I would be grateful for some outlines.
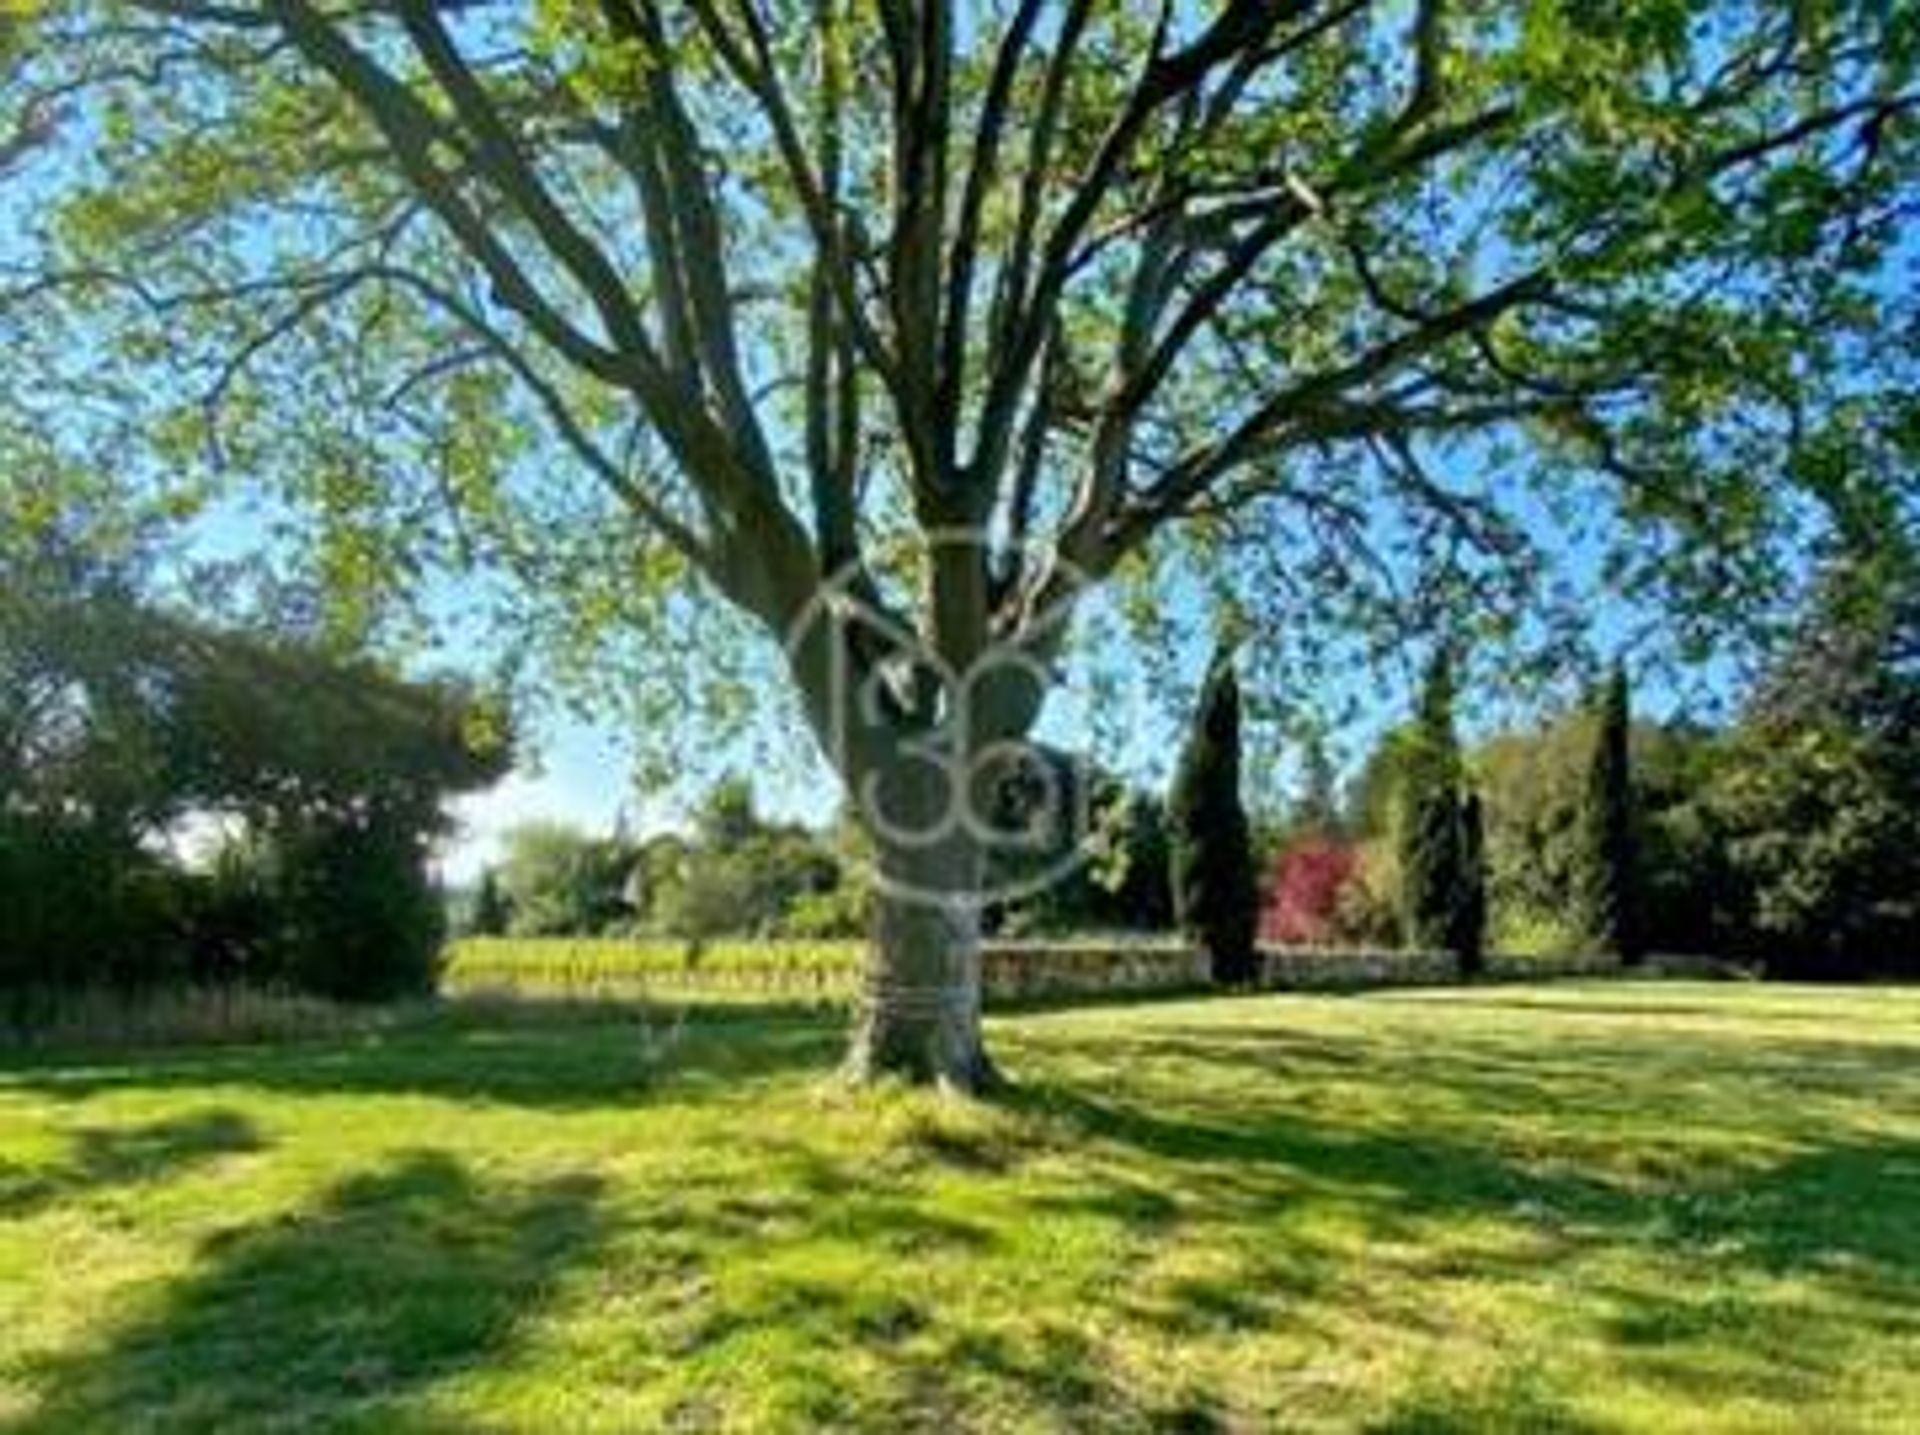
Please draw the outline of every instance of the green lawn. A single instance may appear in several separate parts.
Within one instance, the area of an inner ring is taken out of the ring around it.
[[[993,1110],[903,1094],[850,1096],[825,1083],[839,1040],[830,1021],[696,1013],[676,1041],[630,1021],[447,1026],[303,1045],[11,1064],[0,1069],[0,1431],[105,1432],[347,1429],[415,1432],[829,1430],[1915,1431],[1920,1419],[1920,992],[1599,983],[1319,998],[1271,997],[1113,1007],[997,1019],[992,1036],[1020,1092]]]

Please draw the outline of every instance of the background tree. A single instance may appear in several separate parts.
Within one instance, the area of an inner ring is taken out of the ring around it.
[[[1418,710],[1395,765],[1400,785],[1395,837],[1403,942],[1419,950],[1443,950],[1454,954],[1464,974],[1474,975],[1483,965],[1489,910],[1482,801],[1471,785],[1454,726],[1455,670],[1451,649],[1442,646],[1431,659],[1422,685]]]
[[[1476,975],[1484,968],[1489,909],[1485,856],[1485,837],[1482,801],[1477,792],[1467,788],[1458,798],[1459,887],[1447,947],[1455,953],[1464,976]]]
[[[1249,824],[1240,793],[1241,754],[1240,701],[1230,650],[1222,647],[1211,661],[1176,774],[1168,808],[1172,827],[1172,889],[1178,921],[1189,936],[1210,958],[1214,980],[1221,985],[1239,985],[1253,980],[1259,970],[1255,943],[1259,904]]]
[[[1399,766],[1398,814],[1395,826],[1403,939],[1409,947],[1426,951],[1458,951],[1469,882],[1461,811],[1464,770],[1453,719],[1454,683],[1452,654],[1443,646],[1430,661],[1422,685],[1414,727]]]
[[[1163,930],[1172,924],[1173,899],[1169,883],[1169,842],[1165,802],[1094,765],[1047,746],[1035,746],[1017,778],[1005,784],[993,816],[1001,831],[1025,833],[1020,849],[997,852],[988,872],[993,886],[1010,894],[990,905],[985,915],[988,929],[1005,936],[1055,935],[1124,930]]]
[[[498,937],[507,933],[511,919],[511,908],[501,888],[498,876],[494,868],[489,866],[480,874],[473,898],[467,926],[473,936]]]
[[[628,879],[635,857],[629,846],[614,839],[595,836],[565,824],[541,821],[522,824],[508,832],[498,881],[512,913],[511,932],[523,936],[592,936],[608,932],[631,914],[626,897]]]
[[[1638,957],[1637,866],[1630,743],[1631,725],[1629,685],[1624,666],[1617,662],[1600,692],[1590,719],[1591,743],[1579,821],[1580,855],[1574,869],[1574,910],[1582,935],[1596,950],[1631,961]]]
[[[1171,859],[1169,821],[1166,803],[1155,794],[1115,782],[1100,800],[1100,816],[1088,857],[1087,875],[1089,920],[1092,926],[1143,931],[1164,931],[1173,925],[1173,898],[1170,883]]]
[[[1900,557],[1866,561],[1842,555],[1824,573],[1791,640],[1723,744],[1703,801],[1744,896],[1744,927],[1735,938],[1744,955],[1761,958],[1773,974],[1837,979],[1915,970],[1920,941],[1920,600],[1920,565]]]
[[[1298,794],[1286,816],[1289,839],[1314,838],[1336,841],[1345,835],[1339,788],[1339,777],[1324,734],[1316,730],[1309,733],[1301,744],[1301,771]]]
[[[310,820],[275,834],[276,854],[283,876],[275,894],[281,910],[288,976],[299,988],[344,1001],[378,1001],[432,992],[446,933],[443,897],[427,873],[427,840],[410,814],[373,804],[358,812]]]
[[[537,634],[550,669],[657,714],[699,691],[740,712],[742,637],[772,639],[812,731],[873,832],[880,875],[875,969],[850,1062],[973,1086],[990,1072],[979,1035],[978,896],[986,857],[971,829],[940,826],[953,794],[1033,728],[1085,583],[1244,585],[1269,574],[1274,641],[1373,641],[1526,602],[1555,550],[1528,537],[1562,498],[1599,524],[1618,586],[1671,596],[1690,621],[1759,610],[1805,536],[1802,513],[1871,507],[1873,493],[1829,478],[1914,393],[1898,230],[1913,201],[1915,23],[1909,7],[1869,3],[1484,7],[1230,0],[1158,7],[823,0],[794,12],[756,0],[332,6],[309,0],[57,0],[0,48],[7,101],[23,117],[60,98],[76,113],[10,175],[39,215],[1,312],[0,359],[32,377],[16,390],[133,479],[137,446],[199,496],[244,473],[310,519],[294,530],[359,622],[432,593],[434,571],[476,563],[517,578],[504,629]]]
[[[701,847],[716,854],[730,852],[744,846],[764,833],[764,827],[755,811],[751,783],[739,777],[728,777],[717,783],[709,790],[695,815],[693,837]]]
[[[411,681],[298,633],[233,629],[189,619],[147,597],[138,568],[101,561],[56,528],[20,548],[0,543],[0,985],[15,988],[196,979],[286,981],[333,996],[375,999],[425,987],[438,945],[438,901],[426,874],[430,843],[445,833],[445,798],[495,781],[510,760],[505,721],[496,707],[456,681]],[[219,819],[243,832],[206,873],[184,871],[175,854],[183,830]]]

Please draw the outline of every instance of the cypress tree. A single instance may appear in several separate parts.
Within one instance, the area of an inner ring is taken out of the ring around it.
[[[469,929],[474,936],[501,936],[507,932],[509,917],[508,905],[493,868],[489,867],[482,872],[475,894],[469,921]]]
[[[1176,775],[1170,801],[1172,882],[1177,916],[1183,931],[1208,954],[1214,980],[1223,986],[1252,982],[1259,968],[1255,944],[1258,898],[1249,824],[1240,796],[1240,696],[1229,652],[1223,648],[1213,658]]]
[[[1631,962],[1637,955],[1634,918],[1635,886],[1630,755],[1630,694],[1625,668],[1617,662],[1600,694],[1594,717],[1594,736],[1580,812],[1580,848],[1575,870],[1574,912],[1583,935],[1599,950]]]
[[[1484,843],[1484,820],[1481,800],[1477,792],[1466,790],[1458,799],[1459,835],[1459,887],[1454,916],[1454,929],[1448,946],[1458,957],[1462,974],[1472,976],[1483,970],[1488,909]]]
[[[1432,658],[1423,684],[1413,733],[1402,761],[1395,832],[1401,880],[1401,919],[1404,943],[1418,950],[1454,950],[1461,928],[1463,827],[1459,807],[1462,763],[1452,720],[1454,688],[1451,654],[1443,649]]]

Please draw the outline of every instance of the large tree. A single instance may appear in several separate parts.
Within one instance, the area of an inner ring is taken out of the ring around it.
[[[1914,9],[1877,3],[1565,4],[863,0],[54,0],[0,48],[20,193],[49,201],[29,237],[3,252],[26,269],[0,318],[0,353],[35,356],[30,399],[101,440],[125,439],[73,390],[100,387],[173,467],[209,457],[269,485],[341,587],[374,599],[412,592],[442,562],[510,569],[557,665],[633,692],[600,640],[626,633],[664,713],[686,711],[662,663],[721,664],[741,632],[773,637],[809,724],[874,834],[884,900],[851,1064],[975,1086],[991,1071],[979,1037],[978,897],[992,825],[969,820],[1039,714],[1087,584],[1143,580],[1203,542],[1211,575],[1260,569],[1300,622],[1347,631],[1534,590],[1526,533],[1564,499],[1634,576],[1684,579],[1691,617],[1773,575],[1798,490],[1833,508],[1868,497],[1791,452],[1872,422],[1877,391],[1912,392],[1885,271],[1913,191]]]

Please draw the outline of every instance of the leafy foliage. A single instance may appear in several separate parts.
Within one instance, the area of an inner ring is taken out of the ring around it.
[[[342,657],[299,635],[214,628],[140,600],[134,576],[94,565],[87,553],[52,541],[0,555],[0,939],[0,983],[10,988],[187,980],[291,980],[326,994],[375,998],[427,985],[437,941],[438,899],[426,880],[427,842],[441,831],[440,801],[447,793],[485,785],[504,769],[508,750],[498,713],[459,684],[405,681],[370,663]],[[206,874],[184,870],[173,856],[183,824],[236,820],[249,834],[223,851]]]
[[[1756,727],[1733,735],[1707,799],[1746,899],[1737,940],[1743,949],[1764,955],[1772,972],[1804,978],[1830,978],[1914,971],[1920,923],[1920,809],[1911,789],[1895,787],[1875,745],[1840,727]]]
[[[1868,574],[1839,563],[1819,578],[1796,630],[1755,685],[1736,722],[1719,728],[1627,721],[1624,687],[1616,674],[1600,710],[1569,713],[1534,730],[1496,734],[1473,755],[1490,797],[1489,855],[1495,925],[1500,940],[1568,951],[1594,939],[1600,912],[1627,897],[1629,951],[1717,952],[1765,963],[1773,973],[1833,979],[1910,968],[1920,917],[1912,894],[1920,887],[1920,755],[1913,608],[1897,569]],[[1593,868],[1594,855],[1624,838],[1625,876]]]
[[[1842,558],[1825,571],[1794,637],[1727,742],[1706,801],[1749,903],[1747,941],[1773,955],[1774,966],[1798,975],[1841,976],[1920,969],[1920,692],[1920,570],[1911,563],[1866,568]]]
[[[1173,923],[1173,896],[1170,884],[1170,833],[1166,804],[1158,797],[1065,754],[1041,748],[1037,760],[1047,764],[1051,776],[1040,784],[1056,798],[1049,813],[1035,813],[1027,821],[1029,836],[1022,852],[994,854],[992,877],[1019,891],[1017,895],[991,905],[984,916],[991,930],[1010,937],[1167,929]],[[1016,783],[1011,807],[1027,806]],[[1001,813],[1003,821],[1020,821],[1019,810]]]
[[[302,990],[346,1001],[384,1000],[432,992],[446,930],[442,897],[427,877],[424,835],[397,814],[375,811],[358,818],[331,818],[276,833],[275,842],[282,875],[277,897],[281,908],[288,977]]]
[[[1340,933],[1342,904],[1351,885],[1359,878],[1360,855],[1355,847],[1323,837],[1301,839],[1283,850],[1270,871],[1259,928],[1262,939],[1286,944],[1313,944],[1333,941]]]
[[[507,930],[519,937],[654,934],[706,941],[722,937],[843,936],[866,930],[870,897],[858,876],[859,855],[836,853],[828,839],[800,825],[767,822],[754,810],[750,785],[737,779],[716,784],[694,815],[689,837],[667,832],[637,843],[622,834],[599,837],[559,823],[531,822],[511,830],[497,881],[511,915]]]
[[[598,934],[631,915],[627,897],[633,855],[618,840],[595,837],[560,823],[534,822],[521,825],[508,834],[505,854],[499,868],[499,885],[511,913],[510,932],[525,936]]]

